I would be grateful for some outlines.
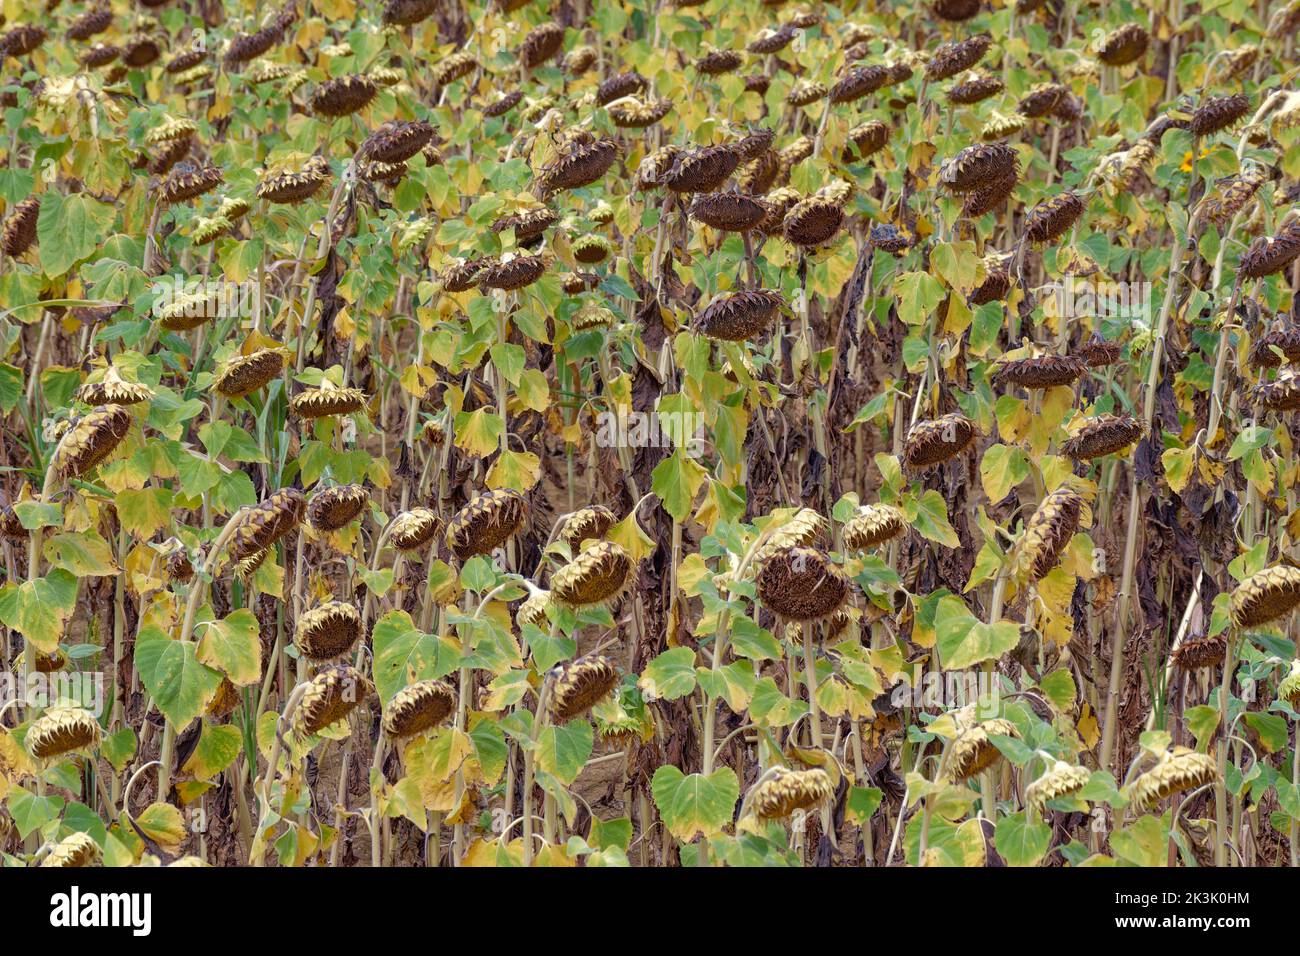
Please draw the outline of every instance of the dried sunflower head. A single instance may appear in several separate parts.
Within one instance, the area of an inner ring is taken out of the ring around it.
[[[937,419],[920,421],[910,430],[903,448],[903,462],[910,471],[916,472],[945,461],[959,454],[969,446],[979,433],[974,422],[960,413],[950,413]]]
[[[1129,788],[1131,805],[1135,812],[1144,812],[1169,796],[1211,783],[1218,777],[1214,757],[1179,746],[1165,752],[1152,769],[1139,776]]]
[[[489,118],[497,118],[507,114],[522,101],[524,94],[523,90],[516,89],[510,92],[501,94],[483,107],[483,115]]]
[[[596,90],[595,98],[597,106],[605,106],[614,101],[643,91],[649,86],[646,78],[634,70],[628,72],[612,75],[601,83]]]
[[[583,541],[590,539],[601,539],[607,531],[617,523],[617,517],[610,509],[602,505],[593,505],[581,509],[565,517],[557,531],[556,536],[568,543],[571,549],[577,549]]]
[[[588,655],[561,665],[551,689],[550,710],[553,720],[557,723],[567,722],[583,715],[611,693],[619,682],[619,675],[616,665],[607,657],[596,655]]]
[[[1045,496],[1026,525],[1020,544],[1021,559],[1028,568],[1032,580],[1042,580],[1059,562],[1062,554],[1079,527],[1084,500],[1080,494],[1068,487],[1062,486]]]
[[[1300,376],[1290,373],[1281,376],[1275,380],[1258,384],[1250,392],[1250,400],[1255,404],[1274,411],[1289,411],[1300,409]]]
[[[456,705],[456,693],[445,681],[428,679],[407,686],[396,694],[385,709],[382,728],[389,737],[398,740],[408,738],[440,725],[451,715]]]
[[[246,508],[240,517],[232,533],[229,549],[231,561],[241,561],[266,551],[283,537],[298,527],[306,512],[306,501],[301,491],[293,488],[281,488],[260,502]]]
[[[750,810],[760,819],[771,820],[787,818],[797,811],[808,811],[828,803],[834,795],[834,789],[829,774],[821,768],[813,768],[802,770],[792,770],[775,766],[751,792],[747,801]]]
[[[440,524],[436,514],[429,509],[417,507],[401,513],[394,518],[389,530],[389,541],[400,551],[411,551],[422,547],[433,539],[439,530]]]
[[[383,23],[392,25],[405,26],[413,25],[422,21],[433,15],[439,5],[439,0],[386,0],[382,14]]]
[[[78,420],[63,434],[53,455],[52,464],[56,472],[67,479],[84,475],[110,456],[129,431],[132,419],[130,412],[120,405],[108,404],[94,409]]]
[[[313,662],[329,661],[341,657],[351,651],[361,636],[361,618],[357,608],[347,602],[329,601],[306,611],[298,620],[294,635],[294,643],[305,657]]]
[[[949,89],[947,97],[950,102],[961,105],[969,105],[977,103],[1001,93],[1004,88],[1003,81],[998,77],[988,74],[972,72]]]
[[[168,579],[173,582],[186,583],[193,579],[194,569],[190,556],[184,547],[178,547],[168,555],[165,565],[165,572]]]
[[[525,625],[531,625],[540,629],[546,629],[548,625],[547,609],[551,604],[549,591],[538,591],[533,593],[520,605],[515,614],[515,624],[521,631]]]
[[[564,28],[557,23],[547,22],[532,29],[526,36],[518,54],[520,62],[528,69],[535,69],[560,54],[563,46]]]
[[[101,738],[101,729],[97,720],[88,712],[80,708],[53,708],[34,721],[27,733],[25,743],[29,752],[37,759],[49,759],[98,746]]]
[[[1178,646],[1174,654],[1174,664],[1183,671],[1206,669],[1215,667],[1223,661],[1227,651],[1227,638],[1222,634],[1216,635],[1203,635],[1187,639]]]
[[[740,53],[730,50],[716,50],[708,53],[696,61],[696,69],[703,75],[714,76],[732,72],[740,67],[743,62],[743,57]]]
[[[712,338],[727,341],[745,341],[758,335],[769,327],[778,311],[786,307],[786,303],[779,293],[769,290],[747,290],[738,292],[727,293],[716,298],[695,318],[693,325],[702,334]]]
[[[1231,220],[1235,215],[1243,210],[1258,190],[1268,179],[1267,172],[1261,167],[1254,166],[1218,184],[1215,189],[1207,194],[1197,207],[1200,220],[1221,226]]]
[[[786,96],[786,101],[790,106],[798,108],[808,106],[825,98],[829,92],[826,84],[807,78],[799,78],[792,86]]]
[[[1243,93],[1221,96],[1207,97],[1194,112],[1187,128],[1197,137],[1208,136],[1233,126],[1250,112],[1251,105],[1249,96]]]
[[[123,379],[115,366],[110,365],[104,370],[104,374],[98,381],[85,383],[78,388],[75,394],[76,400],[92,406],[117,405],[130,405],[148,401],[154,396],[153,390],[143,384],[128,382]]]
[[[1053,241],[1061,236],[1072,227],[1084,213],[1085,205],[1075,192],[1067,190],[1036,204],[1026,216],[1025,223],[1026,234],[1032,242],[1045,243]]]
[[[1024,129],[1027,121],[1023,115],[1016,113],[1009,116],[1001,114],[995,110],[990,118],[980,130],[980,139],[986,143],[994,143],[1007,138]]]
[[[991,45],[992,39],[990,35],[981,33],[960,41],[950,41],[937,48],[926,64],[925,74],[928,81],[935,82],[950,78],[976,65],[987,52]]]
[[[59,842],[41,862],[40,867],[57,868],[81,868],[93,866],[99,862],[102,856],[102,852],[99,846],[89,834],[84,832],[74,832]]]
[[[843,542],[846,549],[856,551],[866,550],[877,546],[906,532],[908,526],[905,514],[895,506],[883,504],[861,506],[857,512],[845,525],[843,531]]]
[[[673,100],[662,98],[647,102],[636,96],[629,96],[608,104],[607,110],[616,128],[641,129],[646,128],[662,120],[673,108]]]
[[[370,684],[361,673],[350,665],[335,665],[322,670],[309,683],[293,716],[294,729],[298,734],[305,736],[317,733],[346,718],[369,694]]]
[[[971,726],[956,737],[950,747],[945,776],[950,783],[960,783],[976,776],[1002,759],[1002,755],[992,740],[992,736],[1021,737],[1020,732],[1014,724],[1003,718],[992,718]]]
[[[174,204],[188,201],[213,190],[225,180],[220,169],[210,164],[197,165],[187,162],[182,162],[175,165],[161,186],[160,195],[164,202]]]
[[[230,399],[242,398],[262,388],[284,370],[284,355],[277,349],[263,348],[246,355],[237,355],[228,361],[214,382],[213,389]]]
[[[476,496],[452,518],[447,527],[446,542],[458,559],[464,561],[475,555],[489,553],[519,531],[528,515],[527,501],[521,493],[511,490],[497,489]]]
[[[572,607],[583,607],[613,603],[625,591],[630,582],[633,566],[632,558],[621,545],[611,542],[601,542],[582,552],[552,576],[551,589],[552,601]]]
[[[99,6],[76,17],[69,26],[65,34],[69,40],[82,41],[105,31],[111,27],[113,20],[113,14],[111,8],[107,6]]]
[[[681,193],[707,193],[716,192],[735,170],[739,164],[740,154],[732,144],[721,144],[695,150],[678,155],[663,181],[670,190]]]
[[[603,236],[590,234],[578,238],[572,245],[572,249],[575,260],[583,264],[594,265],[604,261],[614,252],[613,244]]]
[[[360,389],[336,386],[328,380],[323,380],[319,387],[306,389],[293,397],[290,402],[290,412],[299,418],[310,419],[355,413],[365,407],[366,397]]]
[[[1138,441],[1145,431],[1139,419],[1124,415],[1101,414],[1088,419],[1079,430],[1061,445],[1062,453],[1075,460],[1087,460],[1123,451]]]
[[[599,139],[584,143],[577,143],[543,170],[539,178],[539,185],[544,195],[548,195],[565,190],[577,189],[594,183],[602,178],[618,157],[619,149],[615,140]]]
[[[1007,261],[1004,257],[995,255],[985,257],[986,277],[972,292],[969,300],[972,307],[1004,299],[1010,290],[1012,284]]]
[[[1279,272],[1300,256],[1300,219],[1293,219],[1279,230],[1275,237],[1260,236],[1253,241],[1241,258],[1238,269],[1239,275],[1244,278],[1260,278]]]
[[[974,18],[981,10],[981,0],[932,0],[931,9],[938,19],[953,22],[960,22]]]
[[[594,47],[583,45],[574,48],[567,53],[562,62],[562,70],[571,76],[580,76],[588,71],[595,65],[598,55]]]
[[[1015,148],[1001,143],[971,145],[963,149],[955,156],[942,165],[939,175],[940,182],[950,191],[958,193],[970,192],[993,182],[1018,175],[1018,158]]]
[[[1277,565],[1257,572],[1246,579],[1232,592],[1230,608],[1234,626],[1241,629],[1263,625],[1289,614],[1300,602],[1300,569],[1289,565]]]
[[[371,77],[360,75],[353,75],[334,78],[321,85],[311,97],[311,109],[316,115],[334,118],[346,116],[364,109],[378,93],[378,86]]]
[[[881,65],[868,65],[848,70],[829,90],[828,97],[831,103],[838,104],[853,102],[879,90],[890,82],[890,69]]]
[[[786,240],[797,247],[812,248],[825,245],[831,241],[839,231],[844,219],[844,212],[840,205],[813,196],[798,202],[786,213],[783,223],[783,233]]]
[[[1108,65],[1115,66],[1125,66],[1139,59],[1146,51],[1149,44],[1150,36],[1147,30],[1138,23],[1128,23],[1118,28],[1105,36],[1098,46],[1098,58]]]
[[[1078,357],[1049,354],[999,362],[990,380],[995,387],[1008,383],[1031,389],[1041,390],[1074,383],[1087,369],[1086,363]]]
[[[264,174],[256,192],[258,198],[277,204],[297,204],[305,201],[316,195],[329,178],[330,169],[328,160],[320,156],[312,156],[298,171],[285,171]]]
[[[1063,99],[1069,95],[1069,89],[1060,83],[1046,82],[1031,87],[1018,103],[1017,109],[1023,115],[1030,118],[1039,118],[1052,114],[1059,106]]]
[[[889,141],[891,128],[883,122],[874,120],[852,127],[849,131],[846,145],[844,149],[843,158],[846,162],[865,158],[881,150]]]
[[[359,515],[369,500],[369,492],[361,484],[347,484],[322,489],[313,496],[307,510],[307,519],[312,528],[320,532],[335,531],[345,526]]]
[[[1083,789],[1090,780],[1091,772],[1085,767],[1057,760],[1054,765],[1026,787],[1025,796],[1027,804],[1033,807],[1041,814],[1048,802],[1077,793]]]
[[[1277,699],[1286,701],[1294,710],[1300,710],[1300,658],[1292,661],[1288,675],[1279,683],[1277,691]]]
[[[775,550],[764,558],[757,576],[758,595],[761,602],[778,617],[788,620],[807,621],[827,618],[837,610],[848,596],[849,582],[843,571],[822,551],[804,546],[790,546]]]
[[[478,61],[471,53],[459,51],[448,56],[436,64],[433,75],[436,83],[439,87],[444,87],[468,75],[478,67]]]
[[[480,287],[484,289],[496,289],[510,291],[526,287],[541,278],[546,269],[546,259],[542,256],[517,255],[512,258],[501,260],[487,260],[477,277]]]
[[[690,217],[715,229],[733,232],[743,232],[754,228],[767,216],[768,208],[761,200],[736,193],[710,193],[696,195],[690,207]]]
[[[6,255],[15,259],[20,257],[37,241],[37,227],[40,205],[40,197],[32,196],[18,203],[14,208],[13,213],[5,223],[0,239],[0,246]]]

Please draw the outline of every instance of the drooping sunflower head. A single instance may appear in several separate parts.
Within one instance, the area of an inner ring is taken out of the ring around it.
[[[427,508],[417,507],[401,513],[394,518],[390,529],[389,540],[398,551],[411,551],[421,548],[433,539],[438,532],[440,524],[436,514]]]
[[[30,753],[38,759],[49,759],[73,752],[87,750],[97,746],[101,738],[101,731],[98,721],[85,709],[68,707],[50,709],[33,723],[27,732],[26,745]]]
[[[107,404],[94,409],[71,425],[62,436],[53,456],[52,463],[57,473],[69,478],[82,476],[108,458],[127,435],[132,421],[131,413],[121,405]]]
[[[1230,605],[1233,624],[1240,629],[1259,626],[1278,619],[1292,612],[1300,602],[1300,569],[1289,565],[1277,565],[1259,571],[1247,578],[1232,592]]]
[[[613,661],[606,657],[597,655],[588,655],[561,665],[552,687],[550,705],[553,720],[557,723],[563,723],[580,717],[611,693],[619,682],[619,672]]]
[[[350,414],[361,410],[366,405],[366,396],[360,389],[337,386],[325,379],[319,387],[306,389],[293,397],[290,402],[290,412],[300,418],[309,419]]]
[[[81,868],[94,866],[102,858],[102,852],[99,846],[89,834],[84,832],[75,832],[60,841],[40,863],[40,867],[57,868]]]
[[[1021,737],[1018,728],[1011,722],[1003,718],[993,718],[973,725],[960,733],[950,746],[946,775],[949,782],[959,783],[970,779],[1000,760],[1002,756],[1001,752],[992,741],[992,736]]]
[[[317,733],[345,718],[364,701],[370,690],[369,682],[360,672],[350,665],[336,665],[324,669],[311,679],[293,716],[294,729],[303,736]]]
[[[748,799],[749,808],[760,819],[784,819],[799,811],[808,811],[826,804],[835,794],[830,776],[824,769],[816,768],[794,770],[778,767],[773,769],[770,775],[755,787]]]
[[[629,585],[633,568],[631,557],[621,545],[611,542],[602,542],[582,552],[552,576],[551,591],[553,600],[572,607],[583,607],[610,603],[618,598]]]
[[[306,513],[306,500],[302,492],[293,488],[281,488],[259,503],[245,509],[232,533],[229,549],[231,559],[238,562],[265,551],[298,526]]]
[[[1042,813],[1048,802],[1079,792],[1089,781],[1091,773],[1087,768],[1057,760],[1053,766],[1027,786],[1025,792],[1026,802]]]
[[[430,679],[417,682],[402,689],[389,702],[383,717],[383,728],[389,737],[400,740],[410,737],[437,726],[446,720],[456,707],[456,695],[450,685],[443,681]]]
[[[85,383],[79,387],[75,395],[77,400],[91,406],[120,405],[124,406],[149,401],[155,393],[148,386],[138,383],[128,382],[123,379],[115,366],[110,365],[104,371],[103,375],[98,381]]]
[[[280,374],[284,367],[284,354],[277,349],[262,348],[245,355],[238,355],[229,360],[215,380],[212,387],[221,394],[232,399],[245,397],[259,390]]]
[[[360,514],[370,498],[370,494],[362,484],[348,484],[329,487],[319,491],[312,497],[307,512],[307,519],[314,530],[322,532],[335,531],[345,526]]]
[[[1152,769],[1139,776],[1129,788],[1130,804],[1136,812],[1144,812],[1169,796],[1211,783],[1218,777],[1214,757],[1179,746],[1165,752]]]
[[[464,561],[475,555],[487,554],[503,543],[522,527],[528,515],[527,501],[521,493],[512,490],[498,489],[478,495],[457,513],[448,524],[446,536],[447,544],[459,560]]]
[[[361,617],[355,606],[349,603],[338,601],[329,601],[310,609],[299,618],[294,635],[294,643],[306,658],[315,662],[328,661],[341,657],[354,647],[361,635]]]
[[[873,548],[906,532],[908,526],[906,515],[895,506],[883,504],[862,506],[843,528],[843,542],[846,549],[856,551]]]
[[[785,546],[765,556],[757,575],[758,600],[780,618],[798,621],[812,621],[828,617],[840,607],[848,596],[849,582],[842,569],[820,550],[802,546]]]
[[[616,524],[618,519],[610,509],[602,505],[593,505],[581,509],[565,517],[557,532],[557,537],[567,542],[571,549],[577,549],[586,539],[600,539],[612,527]]]

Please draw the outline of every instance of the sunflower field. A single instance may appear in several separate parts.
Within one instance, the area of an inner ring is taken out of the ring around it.
[[[1,0],[0,11],[0,855],[4,867],[1300,866],[1300,454],[1300,3],[1295,0],[280,0]]]

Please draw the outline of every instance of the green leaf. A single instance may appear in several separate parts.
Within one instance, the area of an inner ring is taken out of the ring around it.
[[[604,821],[594,815],[591,820],[591,825],[587,839],[589,845],[597,849],[606,849],[610,847],[615,847],[626,852],[632,837],[632,821],[627,817]]]
[[[1034,866],[1043,858],[1049,847],[1052,829],[1040,820],[1028,821],[1025,810],[1000,819],[996,824],[994,842],[997,851],[1010,866]]]
[[[594,743],[594,729],[587,720],[576,720],[562,726],[546,726],[538,736],[537,765],[540,770],[554,775],[567,786],[572,784],[590,757]]]
[[[1279,714],[1271,714],[1248,712],[1244,718],[1247,724],[1255,731],[1259,738],[1260,745],[1266,753],[1276,753],[1286,749],[1289,738],[1288,725],[1286,719]]]
[[[500,439],[504,431],[505,424],[501,417],[491,412],[484,406],[469,412],[458,413],[455,417],[455,445],[474,457],[485,457],[498,450]]]
[[[677,647],[665,651],[647,665],[638,682],[639,686],[650,696],[657,699],[675,700],[690,694],[696,687],[695,652],[689,647]]]
[[[664,824],[672,835],[680,841],[689,841],[702,834],[707,837],[718,835],[731,823],[739,795],[739,782],[733,770],[724,766],[707,776],[697,773],[686,776],[676,766],[664,765],[657,769],[652,779],[652,794]]]
[[[222,679],[222,674],[198,661],[197,646],[193,642],[174,640],[161,630],[153,626],[142,629],[136,643],[135,659],[141,680],[161,712],[177,730],[183,729],[203,711],[215,695]]]
[[[1110,839],[1111,849],[1119,858],[1131,864],[1144,867],[1164,867],[1167,863],[1169,830],[1162,817],[1147,814],[1130,825],[1112,833]]]
[[[65,804],[64,798],[57,796],[39,796],[21,787],[12,790],[7,800],[9,812],[20,838],[24,839],[32,833],[58,818]]]
[[[197,657],[199,661],[226,674],[235,686],[247,686],[258,682],[262,677],[261,658],[261,646],[258,621],[251,610],[244,608],[235,611],[222,620],[207,623],[197,646]]]
[[[111,548],[105,540],[92,530],[78,533],[70,532],[52,536],[45,544],[44,553],[52,566],[62,568],[79,577],[112,576],[118,574],[120,569],[115,564]]]
[[[982,483],[990,504],[996,504],[1002,501],[1012,490],[1029,476],[1029,464],[1024,452],[1020,448],[999,444],[994,444],[988,448],[981,459],[979,468]]]
[[[99,751],[117,772],[121,773],[137,752],[138,742],[134,729],[128,727],[104,737]]]
[[[949,548],[956,548],[960,546],[960,540],[949,522],[946,500],[937,490],[929,490],[918,500],[906,502],[904,509],[917,531],[929,540]]]
[[[991,625],[977,620],[958,597],[947,596],[940,601],[935,615],[936,642],[943,670],[961,670],[988,660],[996,660],[1019,643],[1020,636],[1019,624],[1008,621],[1000,621]]]
[[[1040,688],[1051,703],[1060,711],[1067,713],[1072,711],[1077,691],[1073,677],[1068,669],[1059,669],[1048,674],[1040,683]]]
[[[174,496],[172,490],[162,487],[150,487],[137,490],[123,490],[116,495],[115,504],[118,516],[124,529],[142,538],[148,538],[170,524]]]
[[[846,820],[851,823],[861,825],[867,822],[874,814],[882,801],[883,791],[878,788],[867,788],[851,786],[848,793],[846,807]]]
[[[375,655],[373,669],[375,682],[381,701],[385,703],[408,684],[419,680],[439,678],[450,673],[459,666],[460,655],[452,641],[418,631],[407,612],[391,611],[375,623],[372,636]]]
[[[684,449],[679,447],[656,467],[652,474],[652,490],[661,500],[665,509],[676,522],[683,523],[690,515],[695,497],[708,474],[696,461],[686,455]]]
[[[38,251],[42,269],[51,278],[63,275],[78,261],[93,254],[106,236],[116,213],[116,208],[113,204],[98,202],[87,191],[66,196],[49,189],[42,195],[37,225]]]
[[[48,654],[55,652],[63,635],[65,625],[75,608],[78,586],[76,577],[65,569],[55,569],[44,577],[18,584],[10,583],[0,589],[0,622],[20,633],[41,651]]]
[[[205,723],[195,749],[182,767],[183,771],[193,775],[197,780],[204,781],[212,780],[230,766],[240,754],[242,746],[242,738],[238,727],[232,724],[217,725]]]

